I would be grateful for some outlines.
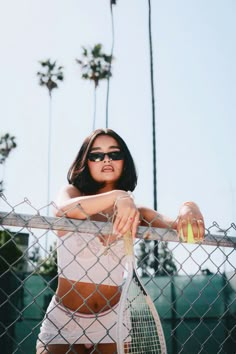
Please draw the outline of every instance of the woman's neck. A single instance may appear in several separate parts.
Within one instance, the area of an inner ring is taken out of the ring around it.
[[[97,191],[99,192],[95,193],[98,194],[109,192],[113,190],[115,190],[115,186],[112,184],[108,184],[106,185]]]

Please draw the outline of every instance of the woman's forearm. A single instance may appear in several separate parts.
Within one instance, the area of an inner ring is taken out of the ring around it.
[[[140,224],[142,226],[150,226],[160,228],[171,228],[176,229],[177,226],[176,221],[168,217],[163,215],[152,209],[151,209],[144,207],[139,207],[140,215],[141,215]]]
[[[143,207],[139,208],[140,213],[141,217],[140,220],[141,220],[140,224],[144,226],[149,226],[163,228],[169,228],[177,230],[178,234],[186,240],[188,236],[189,230],[189,225],[191,226],[194,239],[197,241],[203,239],[205,231],[204,219],[200,210],[197,204],[193,202],[184,202],[180,208],[178,215],[175,220],[160,214],[157,211]]]
[[[116,190],[104,193],[90,196],[73,196],[67,197],[62,195],[58,200],[56,204],[55,213],[56,216],[60,216],[65,215],[70,218],[86,219],[89,216],[94,215],[107,209],[113,207],[115,202],[120,196],[128,194],[123,191]]]

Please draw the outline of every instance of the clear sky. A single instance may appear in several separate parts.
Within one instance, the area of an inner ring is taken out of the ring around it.
[[[215,220],[224,228],[236,219],[236,172],[235,163],[236,149],[235,138],[236,124],[235,120],[236,108],[236,2],[232,0],[170,0],[164,1],[152,0],[152,26],[157,139],[157,198],[159,211],[173,217],[177,216],[179,206],[183,201],[194,200],[199,204],[204,214],[207,227]],[[47,167],[48,95],[46,89],[39,86],[36,73],[40,68],[38,61],[50,58],[64,66],[65,81],[53,93],[53,119],[50,196],[53,201],[59,188],[66,183],[67,171],[83,140],[91,132],[93,115],[93,84],[82,80],[79,66],[75,63],[75,58],[81,57],[81,46],[93,46],[97,43],[102,43],[106,52],[110,53],[112,41],[109,0],[33,0],[0,0],[0,41],[1,45],[0,68],[1,72],[0,89],[1,134],[8,132],[15,136],[18,146],[7,161],[4,169],[5,193],[10,205],[20,204],[26,197],[37,210],[47,203]],[[135,193],[137,203],[153,207],[152,127],[148,30],[148,0],[118,0],[113,8],[115,31],[113,77],[110,82],[109,127],[117,131],[126,141],[134,157],[139,175],[139,183]],[[102,83],[97,92],[97,127],[105,127],[106,83]],[[18,212],[26,212],[23,204],[18,207]]]

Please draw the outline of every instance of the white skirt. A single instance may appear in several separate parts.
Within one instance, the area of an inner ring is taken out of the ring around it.
[[[70,345],[75,344],[83,344],[92,345],[102,343],[112,343],[116,342],[117,320],[118,315],[117,314],[118,304],[106,311],[96,314],[84,314],[72,311],[56,300],[55,296],[53,296],[42,323],[36,346],[37,350],[43,348],[47,348],[48,345],[53,344],[66,344]],[[127,324],[124,324],[124,338],[128,337],[129,331]]]

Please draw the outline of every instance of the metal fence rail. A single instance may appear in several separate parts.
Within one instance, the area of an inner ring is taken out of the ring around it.
[[[61,230],[70,232],[77,231],[87,233],[95,233],[100,232],[107,234],[111,232],[112,228],[112,224],[109,222],[97,222],[89,220],[81,220],[71,219],[64,217],[48,217],[40,215],[32,215],[24,214],[0,212],[0,223],[5,226],[13,226],[25,228],[33,228],[38,229],[53,230],[57,231]],[[175,230],[169,229],[156,228],[151,226],[145,227],[140,225],[136,237],[140,239],[151,240],[177,242],[181,242]],[[204,245],[208,245],[220,247],[229,247],[236,248],[236,236],[227,236],[227,230],[223,231],[219,228],[219,232],[223,232],[224,235],[211,234],[211,228],[217,225],[215,222],[210,228],[206,229],[204,240],[198,244]],[[233,222],[230,227],[230,228],[234,229],[236,235],[236,226]]]
[[[206,353],[211,354],[219,353],[236,354],[236,261],[235,257],[236,237],[236,226],[232,223],[228,229],[223,230],[217,223],[213,223],[206,231],[205,239],[200,244],[188,244],[180,242],[175,231],[170,229],[159,229],[151,227],[139,227],[135,247],[138,267],[143,281],[159,312],[164,330],[169,354],[185,353],[189,354]],[[95,222],[91,220],[76,220],[63,217],[57,218],[40,215],[41,210],[37,210],[32,214],[26,214],[18,213],[15,207],[10,207],[10,211],[0,211],[0,352],[5,354],[20,353],[34,353],[36,341],[44,314],[57,286],[56,261],[57,240],[56,231],[60,230],[98,235],[105,235],[110,233],[112,224],[108,222]],[[152,270],[152,250],[153,240],[158,240],[159,254],[159,269]],[[45,249],[44,240],[47,235],[51,241],[50,249]],[[172,271],[164,265],[174,265]],[[146,255],[141,254],[146,246]]]

